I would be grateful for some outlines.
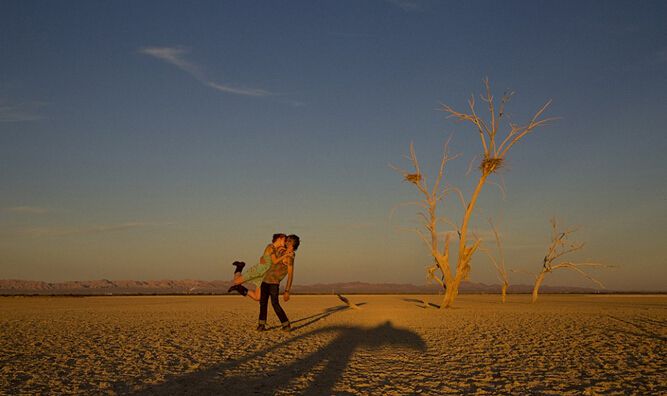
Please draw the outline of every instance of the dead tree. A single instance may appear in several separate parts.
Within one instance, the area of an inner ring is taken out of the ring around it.
[[[602,288],[606,287],[600,281],[592,277],[580,267],[608,267],[602,264],[586,262],[580,263],[574,263],[570,261],[555,262],[566,255],[582,249],[585,243],[572,242],[568,239],[570,235],[576,231],[576,229],[570,229],[563,231],[559,231],[556,218],[552,218],[550,221],[552,229],[551,242],[547,250],[547,253],[544,258],[542,271],[537,275],[532,294],[532,303],[535,303],[538,297],[539,289],[546,275],[554,270],[563,268],[572,270],[582,275]]]
[[[431,187],[425,174],[423,174],[412,143],[410,145],[410,153],[407,159],[411,162],[413,170],[409,171],[393,166],[391,167],[403,175],[404,180],[414,185],[423,198],[415,202],[408,202],[423,208],[418,214],[422,221],[422,226],[428,233],[426,234],[421,227],[414,230],[427,246],[434,261],[434,265],[428,269],[429,278],[434,279],[446,290],[453,280],[449,266],[449,233],[441,234],[438,228],[440,224],[449,222],[446,218],[438,216],[437,210],[439,205],[451,189],[442,186],[442,181],[447,163],[458,156],[450,156],[448,150],[449,140],[445,143],[439,169]],[[439,267],[443,276],[438,277],[434,274]],[[441,251],[440,242],[443,242]]]
[[[501,283],[501,299],[502,303],[506,303],[506,295],[509,284],[509,279],[505,264],[504,254],[499,234],[491,219],[488,220],[493,232],[496,244],[497,256],[496,258],[488,249],[481,247],[479,248],[488,256],[496,270],[498,278]]]
[[[498,135],[501,122],[506,117],[505,108],[512,96],[513,92],[505,92],[497,109],[488,79],[484,83],[486,90],[480,97],[488,106],[489,120],[484,120],[476,114],[474,96],[468,101],[470,113],[459,112],[444,104],[441,109],[455,119],[472,123],[478,131],[483,149],[483,158],[479,167],[480,175],[477,183],[467,203],[460,190],[452,188],[441,191],[439,189],[446,163],[453,158],[448,155],[446,144],[441,163],[440,171],[434,182],[434,186],[429,189],[411,143],[409,159],[415,169],[411,172],[396,168],[395,169],[403,174],[405,180],[415,185],[419,192],[424,195],[424,199],[416,202],[426,210],[418,214],[423,218],[425,229],[430,232],[428,237],[418,229],[418,234],[426,243],[434,259],[434,265],[428,269],[428,276],[441,284],[445,290],[441,308],[450,307],[457,296],[460,283],[468,277],[472,257],[480,245],[479,237],[469,242],[468,233],[473,211],[483,187],[489,177],[501,168],[511,147],[535,129],[554,119],[541,118],[551,101],[544,104],[525,125],[509,122],[509,129],[503,137]],[[437,216],[437,205],[441,202],[448,191],[457,191],[465,210],[460,225]],[[449,263],[449,233],[444,237],[442,249],[439,245],[440,234],[436,228],[441,221],[449,224],[455,228],[459,238],[458,252],[454,274],[452,274]]]
[[[481,100],[486,103],[488,109],[489,117],[486,121],[477,115],[474,95],[468,101],[469,113],[460,112],[447,105],[442,105],[442,110],[447,113],[450,117],[473,124],[479,135],[482,144],[483,154],[482,160],[479,166],[480,175],[476,185],[467,203],[462,197],[465,210],[461,224],[457,230],[459,241],[456,271],[451,282],[447,286],[442,306],[449,307],[457,296],[460,282],[468,277],[472,257],[478,248],[480,243],[479,239],[468,241],[469,226],[477,200],[488,178],[502,167],[511,148],[522,139],[537,128],[544,125],[554,119],[550,118],[540,118],[552,101],[547,101],[533,116],[527,124],[519,124],[509,121],[509,128],[504,137],[498,134],[501,122],[504,118],[508,118],[505,112],[505,107],[511,99],[513,92],[505,92],[497,109],[491,90],[488,78],[484,80],[485,92],[480,95]],[[440,266],[440,270],[444,273],[447,269]]]

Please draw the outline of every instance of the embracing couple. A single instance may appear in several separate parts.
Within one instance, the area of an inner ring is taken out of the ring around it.
[[[294,272],[294,262],[295,252],[301,243],[299,237],[293,234],[288,236],[280,233],[273,235],[272,242],[266,246],[259,263],[250,268],[243,274],[243,269],[246,263],[237,261],[232,264],[236,267],[234,274],[234,284],[227,292],[236,291],[242,295],[260,302],[260,309],[258,331],[266,331],[266,322],[268,310],[268,301],[270,297],[273,308],[281,323],[283,331],[291,331],[290,323],[279,301],[279,291],[280,283],[284,277],[288,277],[283,296],[285,302],[289,301]],[[249,290],[244,284],[255,284],[255,289]]]

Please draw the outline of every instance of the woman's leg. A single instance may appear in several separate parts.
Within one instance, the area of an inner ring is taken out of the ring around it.
[[[260,283],[266,272],[269,268],[271,264],[259,263],[245,270],[244,274],[234,279],[234,284],[239,284],[247,282],[255,282]]]
[[[256,288],[256,289],[248,291],[247,296],[256,301],[261,301],[261,288]]]

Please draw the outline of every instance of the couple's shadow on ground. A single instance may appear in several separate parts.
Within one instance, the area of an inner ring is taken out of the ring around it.
[[[298,394],[315,395],[331,395],[336,384],[341,378],[354,352],[360,348],[371,348],[390,347],[403,350],[408,349],[418,352],[426,351],[426,345],[422,338],[412,331],[396,328],[389,321],[383,324],[372,328],[352,326],[328,326],[303,333],[299,332],[288,339],[274,344],[260,351],[243,356],[236,360],[220,363],[203,370],[169,378],[165,382],[148,387],[137,393],[142,395],[155,394],[212,394],[221,395],[244,394],[273,394],[277,391],[292,389],[298,382]],[[318,314],[297,320],[293,322],[295,330],[302,329],[333,314],[349,309],[348,305],[329,308]],[[287,351],[296,357],[286,364],[278,365],[271,361],[261,361],[265,359],[270,359],[272,354],[279,354]],[[321,335],[333,335],[333,339],[326,345],[317,348],[318,339],[312,338]],[[276,366],[269,371],[255,369],[263,366]],[[296,348],[289,348],[296,343],[303,343]]]
[[[293,331],[301,329],[309,326],[327,317],[339,312],[345,311],[351,308],[347,305],[340,305],[338,306],[330,307],[319,313],[303,318],[293,321],[291,321],[292,329]],[[282,326],[278,325],[267,328],[267,330],[274,330],[279,328]],[[356,304],[358,308],[367,304],[363,302]]]

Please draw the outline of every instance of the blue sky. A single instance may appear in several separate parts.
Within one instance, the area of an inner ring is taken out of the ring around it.
[[[463,156],[451,163],[446,182],[469,192],[477,173],[465,174],[470,160],[482,150],[472,127],[449,120],[438,110],[441,102],[463,109],[470,95],[481,91],[483,78],[489,76],[497,96],[510,87],[516,94],[507,110],[514,120],[525,121],[548,99],[554,100],[547,114],[561,119],[527,137],[510,152],[506,167],[497,179],[505,186],[505,197],[492,184],[485,187],[473,225],[481,236],[488,235],[487,217],[493,217],[504,238],[508,267],[537,272],[549,239],[549,218],[556,215],[564,224],[581,227],[575,236],[588,244],[574,259],[599,261],[617,268],[595,273],[612,289],[666,290],[667,270],[662,242],[667,237],[665,165],[667,110],[667,5],[663,2],[464,2],[369,0],[365,1],[267,2],[75,2],[3,1],[0,10],[0,278],[53,280],[84,279],[227,278],[233,260],[255,261],[274,232],[298,233],[304,241],[297,260],[297,283],[348,281],[424,283],[429,257],[415,234],[405,230],[418,225],[414,208],[402,207],[391,217],[392,208],[418,196],[388,165],[406,165],[402,159],[412,141],[427,170],[435,167],[445,139],[452,135],[451,150]],[[496,282],[489,261],[481,254],[474,260],[471,281]],[[556,274],[546,283],[588,285],[574,274]],[[442,212],[456,221],[462,211],[452,198]],[[530,283],[530,277],[515,273],[513,283]]]

